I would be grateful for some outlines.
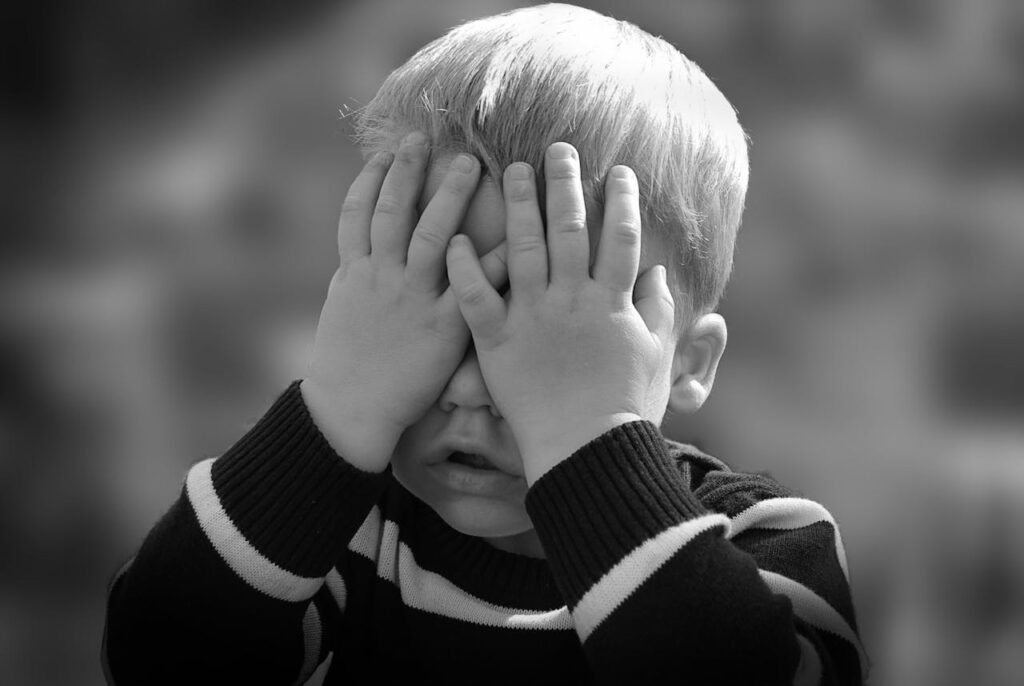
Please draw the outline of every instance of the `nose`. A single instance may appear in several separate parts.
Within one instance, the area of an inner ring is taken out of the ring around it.
[[[446,412],[453,412],[456,408],[469,409],[485,408],[495,417],[499,419],[500,415],[487,389],[475,350],[471,342],[463,359],[453,374],[439,399],[439,407]]]

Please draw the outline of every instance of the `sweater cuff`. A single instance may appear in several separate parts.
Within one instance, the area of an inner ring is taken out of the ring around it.
[[[636,421],[620,425],[599,436],[544,474],[529,491],[526,498],[526,508],[539,536],[553,574],[571,608],[592,585],[635,548],[673,526],[708,513],[685,483],[679,471],[668,456],[664,440],[657,426],[647,421]]]
[[[270,409],[242,439],[209,467],[210,502],[193,505],[202,519],[199,509],[216,510],[226,516],[225,527],[234,529],[255,552],[284,571],[302,577],[323,577],[335,563],[390,481],[390,467],[382,473],[363,472],[337,455],[314,423],[302,399],[298,382],[294,382],[278,399]],[[231,544],[232,550],[220,550],[222,555],[236,554],[239,545]],[[190,497],[193,478],[190,473]]]

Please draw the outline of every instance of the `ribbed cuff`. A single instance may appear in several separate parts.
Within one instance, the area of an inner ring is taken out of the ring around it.
[[[657,426],[647,420],[623,424],[596,438],[550,470],[533,485],[526,496],[526,508],[540,538],[552,572],[561,592],[571,608],[592,585],[633,549],[671,527],[707,512],[691,492],[667,454],[664,440]]]
[[[322,577],[335,563],[390,481],[390,467],[382,473],[362,472],[337,455],[315,425],[302,399],[298,381],[286,390],[253,428],[225,454],[214,462],[212,470],[213,485],[220,503],[236,527],[253,547],[275,564],[299,576]]]

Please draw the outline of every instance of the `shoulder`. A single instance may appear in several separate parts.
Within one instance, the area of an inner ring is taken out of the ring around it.
[[[673,460],[690,489],[707,509],[734,517],[760,502],[776,498],[800,497],[795,491],[781,484],[767,473],[750,473],[734,471],[727,463],[698,449],[692,445],[666,439],[668,455]]]

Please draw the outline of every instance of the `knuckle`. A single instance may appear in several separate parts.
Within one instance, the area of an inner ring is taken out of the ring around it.
[[[413,235],[415,239],[421,243],[437,249],[446,249],[448,245],[448,239],[432,227],[421,227],[415,231]]]
[[[344,200],[341,209],[341,214],[344,216],[360,215],[366,212],[368,208],[367,202],[359,198],[349,197]]]
[[[405,209],[402,203],[391,197],[381,196],[376,202],[374,210],[376,214],[385,215],[398,215],[403,213]]]
[[[641,230],[639,225],[636,221],[624,220],[616,223],[612,228],[612,236],[617,243],[629,246],[634,246],[639,244],[641,240]]]
[[[585,216],[579,212],[572,212],[558,218],[556,222],[557,230],[562,233],[568,233],[573,234],[583,232],[587,230],[587,225]]]
[[[538,252],[546,252],[546,242],[543,237],[535,234],[529,234],[527,235],[522,235],[509,238],[509,249],[514,252],[521,255],[526,254],[534,254]]]
[[[460,299],[464,304],[472,307],[481,305],[487,300],[487,291],[478,283],[472,283],[463,287],[460,294]]]

